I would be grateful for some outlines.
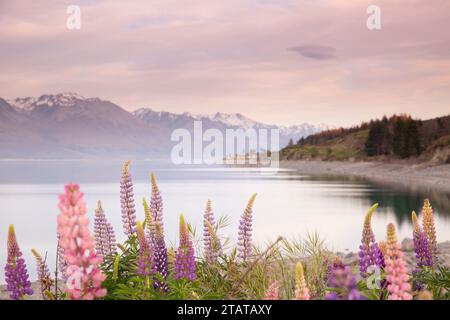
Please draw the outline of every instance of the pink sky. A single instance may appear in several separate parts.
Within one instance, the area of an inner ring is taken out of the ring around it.
[[[386,114],[405,112],[422,119],[450,114],[450,0],[361,1],[355,0],[148,0],[128,1],[77,0],[68,1],[46,0],[35,1],[15,0],[0,0],[0,96],[7,99],[70,91],[89,97],[95,96],[112,101],[129,110],[145,107],[175,112],[210,113],[217,112],[240,112],[259,121],[288,125],[304,122],[350,125]],[[366,28],[366,9],[371,3],[381,7],[382,30],[372,32]],[[74,3],[81,7],[82,30],[66,29],[66,7]]]

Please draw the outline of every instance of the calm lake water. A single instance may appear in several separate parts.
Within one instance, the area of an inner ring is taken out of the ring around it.
[[[248,200],[253,193],[258,193],[254,208],[254,238],[258,244],[263,245],[281,235],[293,238],[302,238],[317,230],[330,249],[357,251],[361,235],[364,216],[369,207],[377,201],[380,205],[373,219],[373,227],[378,239],[384,239],[386,224],[393,221],[399,229],[400,239],[411,236],[410,210],[419,212],[424,197],[429,197],[436,213],[438,241],[450,240],[450,196],[442,194],[424,194],[375,185],[362,180],[301,175],[294,171],[283,170],[274,175],[264,175],[257,171],[238,169],[185,169],[169,168],[149,162],[132,163],[131,170],[135,188],[135,197],[138,219],[143,220],[142,197],[149,198],[151,190],[149,172],[155,171],[164,202],[164,213],[166,237],[169,242],[176,242],[179,214],[183,212],[187,220],[201,230],[202,216],[207,199],[211,198],[216,216],[227,215],[230,219],[230,225],[221,232],[235,242],[239,218]],[[48,255],[47,259],[53,270],[56,244],[55,237],[58,195],[63,191],[64,184],[69,181],[80,183],[82,190],[85,194],[89,212],[92,221],[97,200],[102,200],[104,209],[114,227],[119,241],[124,239],[121,223],[119,192],[119,183],[121,172],[121,162],[102,163],[65,161],[61,162],[24,162],[20,163],[4,162],[0,165],[0,283],[3,283],[3,267],[6,261],[6,242],[8,224],[14,224],[19,242],[33,279],[35,278],[35,265],[30,251],[32,247]]]

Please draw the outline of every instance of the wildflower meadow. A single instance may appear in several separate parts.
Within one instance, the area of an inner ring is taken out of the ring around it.
[[[388,223],[385,236],[377,240],[371,226],[371,221],[376,218],[378,204],[374,204],[361,219],[362,233],[358,265],[347,265],[334,253],[327,250],[318,234],[310,234],[300,241],[280,237],[262,249],[252,242],[253,207],[258,195],[252,195],[242,213],[235,239],[224,238],[221,231],[228,225],[227,217],[215,217],[212,200],[206,200],[201,235],[180,213],[178,243],[169,246],[165,237],[163,198],[155,177],[152,173],[149,198],[135,199],[129,161],[124,163],[120,185],[120,196],[123,230],[114,230],[99,199],[93,223],[88,219],[86,205],[81,187],[77,184],[68,183],[59,197],[56,236],[57,244],[57,265],[53,271],[46,263],[45,247],[31,250],[36,262],[25,261],[19,243],[21,227],[8,226],[7,261],[5,268],[5,279],[10,298],[14,300],[26,299],[36,293],[44,300],[85,300],[104,299],[108,300],[219,299],[308,300],[377,300],[450,299],[450,268],[441,262],[438,256],[435,222],[431,203],[425,198],[421,214],[411,213],[413,229],[411,233],[414,245],[416,264],[413,270],[409,270],[399,243],[395,224]],[[29,266],[37,269],[39,292],[33,292],[29,275]],[[125,242],[117,244],[115,232],[123,232],[127,237]]]

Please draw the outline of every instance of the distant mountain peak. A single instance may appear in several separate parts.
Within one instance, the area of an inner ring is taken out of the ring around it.
[[[148,108],[141,108],[131,113],[111,102],[97,98],[87,98],[72,92],[54,94],[45,94],[38,97],[26,97],[7,101],[0,99],[0,157],[41,157],[45,158],[58,157],[87,157],[99,155],[139,155],[147,157],[151,155],[168,155],[173,144],[171,136],[175,129],[186,129],[193,133],[195,120],[203,122],[203,130],[214,129],[224,132],[228,129],[279,129],[279,138],[280,146],[286,146],[291,138],[296,142],[300,138],[321,131],[318,127],[304,123],[300,125],[286,127],[255,121],[240,113],[227,113],[219,112],[209,115],[158,111]]]
[[[39,106],[55,107],[53,106],[69,107],[75,105],[78,101],[91,100],[95,100],[99,98],[86,98],[76,93],[70,92],[63,92],[65,93],[51,94],[44,94],[36,98],[34,97],[17,98],[12,100],[8,100],[8,103],[16,109],[16,110],[26,112],[30,112]]]

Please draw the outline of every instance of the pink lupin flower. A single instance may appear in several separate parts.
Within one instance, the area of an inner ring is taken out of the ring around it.
[[[275,281],[270,284],[270,285],[266,290],[264,296],[264,300],[279,300],[279,283],[276,281]]]
[[[389,284],[387,288],[389,293],[388,300],[412,300],[411,290],[411,286],[409,282],[409,276],[407,272],[406,264],[403,257],[403,252],[401,252],[399,244],[397,240],[396,231],[394,226],[391,222],[387,229],[387,248],[385,264],[386,262],[386,279]]]
[[[78,185],[69,183],[65,187],[65,193],[60,195],[58,208],[61,209],[57,219],[58,233],[60,236],[59,244],[64,251],[64,258],[69,265],[66,272],[68,277],[66,285],[66,290],[71,299],[80,300],[92,300],[96,298],[100,298],[106,296],[106,289],[102,288],[102,283],[106,277],[99,267],[102,261],[101,256],[98,256],[94,250],[95,244],[90,234],[89,227],[89,220],[86,215],[86,205],[82,194]]]

